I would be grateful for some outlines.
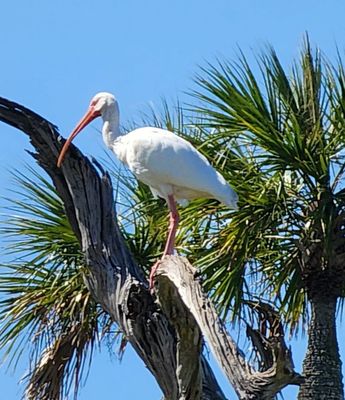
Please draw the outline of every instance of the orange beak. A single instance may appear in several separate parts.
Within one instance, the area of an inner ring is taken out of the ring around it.
[[[57,163],[57,166],[60,167],[65,157],[65,155],[71,143],[76,136],[91,122],[96,118],[102,115],[101,114],[100,112],[95,110],[93,106],[90,106],[88,110],[81,120],[79,122],[66,141],[59,155]]]

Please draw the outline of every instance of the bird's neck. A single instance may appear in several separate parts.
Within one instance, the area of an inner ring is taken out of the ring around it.
[[[119,110],[117,102],[116,102],[113,107],[107,109],[105,113],[102,116],[103,120],[103,124],[102,133],[103,139],[107,147],[111,147],[115,141],[121,134],[119,122]]]

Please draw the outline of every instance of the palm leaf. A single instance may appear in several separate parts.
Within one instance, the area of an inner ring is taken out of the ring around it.
[[[34,170],[29,169],[29,175],[17,171],[14,175],[16,186],[15,199],[8,199],[9,206],[7,212],[12,214],[2,223],[1,234],[8,242],[8,253],[13,262],[2,263],[0,273],[0,348],[4,349],[4,355],[15,365],[19,356],[30,346],[30,368],[26,379],[28,384],[26,392],[28,398],[56,400],[64,398],[72,387],[77,393],[84,370],[90,363],[94,346],[100,343],[103,333],[112,331],[109,319],[91,297],[84,283],[83,276],[85,270],[78,242],[72,231],[65,214],[62,203],[51,184]]]
[[[320,243],[323,260],[330,260],[334,251],[332,242],[334,223],[345,210],[341,191],[336,195],[335,187],[342,187],[344,142],[343,137],[344,72],[341,61],[335,68],[323,59],[319,51],[312,50],[307,38],[299,62],[295,63],[290,74],[286,73],[275,51],[271,48],[257,59],[260,73],[254,73],[242,53],[239,63],[219,63],[216,67],[209,65],[197,78],[200,90],[192,93],[200,102],[195,112],[204,116],[201,125],[211,140],[216,137],[214,153],[221,153],[225,155],[219,168],[240,194],[240,210],[232,216],[224,215],[227,220],[218,225],[221,229],[212,233],[214,240],[207,248],[198,263],[206,276],[206,283],[226,315],[232,307],[239,312],[244,299],[259,295],[274,301],[280,307],[292,329],[297,328],[300,317],[307,318],[306,294],[302,287],[302,260],[305,248]],[[205,232],[204,242],[211,232]],[[221,148],[226,147],[232,150],[225,152]]]

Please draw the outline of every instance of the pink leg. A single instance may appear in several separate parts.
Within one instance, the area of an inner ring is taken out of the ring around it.
[[[169,221],[168,236],[165,248],[163,254],[162,258],[164,258],[166,254],[167,255],[172,255],[174,251],[175,238],[179,220],[179,215],[176,207],[176,203],[174,198],[171,194],[168,197],[168,206],[170,211],[169,216]]]
[[[168,197],[169,217],[169,221],[168,236],[164,251],[161,260],[158,260],[151,269],[149,280],[150,289],[153,289],[153,282],[154,276],[159,265],[163,258],[167,255],[172,255],[174,251],[175,238],[179,220],[179,215],[176,207],[176,203],[173,195],[169,195]]]

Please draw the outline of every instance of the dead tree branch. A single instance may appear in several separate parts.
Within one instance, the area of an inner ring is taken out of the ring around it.
[[[166,297],[165,293],[176,288],[178,294],[174,298],[180,298],[185,311],[192,315],[206,339],[213,353],[228,379],[231,383],[240,399],[272,399],[284,387],[289,384],[301,384],[301,376],[294,372],[291,353],[287,350],[282,332],[282,326],[278,318],[277,314],[273,314],[273,309],[261,305],[261,312],[265,311],[273,332],[279,333],[278,340],[265,341],[268,353],[273,354],[267,367],[257,372],[249,365],[240,349],[227,332],[212,303],[203,291],[199,281],[196,277],[196,270],[184,257],[167,257],[157,272],[157,295],[160,303],[165,303]],[[169,302],[174,301],[170,297]]]
[[[185,379],[179,368],[177,354],[177,338],[175,329],[155,302],[155,298],[150,294],[146,280],[130,254],[118,227],[113,198],[113,191],[110,178],[107,173],[99,175],[95,167],[73,145],[61,169],[56,167],[56,160],[64,142],[54,125],[37,114],[19,104],[0,98],[0,120],[22,131],[28,135],[35,152],[31,153],[41,167],[48,173],[64,203],[67,216],[75,233],[79,240],[90,272],[85,278],[89,289],[93,296],[112,317],[156,379],[166,399],[173,400],[180,400],[185,398],[181,388],[188,392],[187,386],[192,384],[189,370]],[[202,390],[201,398],[205,400],[224,400],[225,396],[216,381],[207,361],[202,357]],[[194,367],[199,371],[199,366]]]
[[[0,98],[0,120],[19,129],[28,135],[35,150],[32,154],[39,164],[50,176],[63,202],[71,225],[80,242],[88,267],[88,273],[85,277],[90,292],[118,325],[156,379],[166,400],[225,400],[224,396],[207,361],[201,353],[202,334],[206,337],[216,357],[236,391],[240,399],[270,399],[285,385],[292,383],[291,371],[278,373],[285,361],[284,356],[272,360],[268,369],[257,372],[249,365],[235,343],[226,331],[210,301],[204,293],[191,265],[182,257],[170,257],[161,266],[157,289],[160,305],[149,291],[147,283],[128,250],[118,226],[113,199],[113,191],[108,174],[101,171],[101,177],[93,166],[73,145],[61,169],[56,167],[56,160],[64,141],[59,135],[55,126],[21,105]]]

